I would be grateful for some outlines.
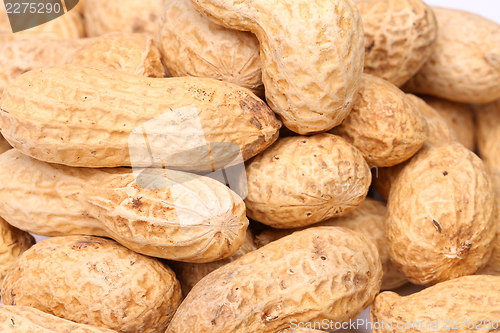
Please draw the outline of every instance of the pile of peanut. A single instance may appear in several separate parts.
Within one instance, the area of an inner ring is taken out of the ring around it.
[[[80,0],[78,6],[51,22],[13,34],[3,1],[0,5],[0,259],[0,332],[241,333],[308,333],[333,331],[354,320],[369,307],[373,332],[499,332],[500,310],[500,151],[500,51],[500,25],[478,15],[452,9],[431,7],[420,0]],[[396,289],[410,282],[426,289],[402,298]],[[32,234],[50,237],[36,244]]]

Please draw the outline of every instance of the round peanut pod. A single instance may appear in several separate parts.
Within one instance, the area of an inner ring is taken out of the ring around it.
[[[160,57],[160,53],[152,37],[146,35],[115,32],[103,35],[97,38],[80,49],[71,55],[67,63],[85,65],[93,67],[115,70],[134,75],[158,78],[165,77],[165,72]]]
[[[420,153],[413,157],[401,171],[392,185],[389,196],[386,231],[388,249],[391,259],[413,284],[432,285],[440,282],[475,273],[486,264],[492,252],[492,245],[496,232],[495,194],[491,179],[487,173],[483,163],[476,155],[458,143],[453,142],[432,146],[427,146]]]
[[[398,86],[402,85],[418,72],[430,56],[437,34],[438,27],[432,9],[420,0],[355,0],[363,20],[365,53],[365,59],[364,72],[378,76]]]
[[[425,118],[418,109],[401,90],[389,82],[375,76],[364,73],[357,99],[349,116],[344,120],[342,124],[334,128],[331,133],[341,136],[359,150],[370,166],[389,167],[403,162],[415,154],[422,146],[428,137],[428,130]]]
[[[32,333],[65,333],[69,332],[74,333],[116,333],[116,331],[104,328],[95,327],[87,325],[75,323],[43,312],[31,307],[21,306],[12,306],[0,305],[0,331],[5,332]]]
[[[437,19],[439,28],[437,37],[433,50],[429,59],[415,76],[407,82],[403,89],[408,92],[427,94],[462,103],[487,103],[500,99],[500,91],[498,87],[500,83],[500,25],[476,14],[453,9],[432,7]]]
[[[29,306],[62,318],[83,324],[113,329],[119,332],[163,332],[182,299],[180,285],[171,269],[161,263],[156,259],[138,254],[111,240],[97,237],[81,236],[48,238],[38,243],[23,254],[6,277],[2,285],[2,302],[7,305]]]
[[[371,322],[379,324],[373,328],[373,333],[394,332],[396,326],[398,332],[408,333],[413,332],[431,333],[448,331],[452,326],[455,331],[466,332],[470,330],[480,330],[486,332],[494,332],[498,327],[498,313],[500,313],[500,277],[486,276],[465,276],[449,281],[443,282],[406,297],[401,297],[392,292],[384,292],[378,295],[371,309]]]
[[[291,228],[305,226],[326,220],[332,217],[344,215],[361,205],[368,192],[371,180],[370,169],[360,153],[355,148],[340,137],[330,134],[320,134],[309,137],[300,136],[281,138],[271,147],[250,161],[247,165],[246,170],[248,183],[248,195],[245,199],[247,210],[247,215],[251,218],[264,224],[277,228]]]
[[[260,43],[260,51],[262,62],[262,78],[265,88],[267,101],[272,110],[280,115],[285,125],[293,131],[303,135],[327,131],[341,123],[351,110],[361,78],[364,54],[362,21],[356,6],[352,0],[322,1],[316,0],[284,1],[255,0],[250,2],[243,2],[236,0],[191,0],[197,9],[216,23],[231,29],[249,31],[256,35]]]
[[[212,21],[198,13],[190,0],[166,0],[160,22],[160,48],[165,65],[173,76],[184,76],[207,77],[237,84],[251,90],[259,96],[263,96],[263,89],[259,42],[252,33],[228,29],[212,22]]]
[[[356,317],[373,301],[380,288],[382,270],[377,250],[374,245],[362,235],[348,229],[328,227],[307,229],[282,238],[244,256],[212,272],[194,286],[174,315],[166,333],[179,333],[186,332],[213,333],[224,332],[243,333],[252,332],[271,333],[291,327],[293,322],[316,323],[331,319],[332,323],[347,321]]]

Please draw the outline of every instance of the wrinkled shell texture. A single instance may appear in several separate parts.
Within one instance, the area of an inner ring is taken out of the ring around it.
[[[272,144],[278,137],[281,124],[267,105],[248,90],[233,84],[210,79],[189,77],[161,79],[139,77],[113,71],[74,65],[56,67],[32,71],[18,78],[15,83],[4,91],[0,108],[0,126],[5,138],[16,148],[29,156],[48,162],[73,166],[102,167],[131,166],[132,162],[134,167],[162,166],[179,168],[196,171],[213,171],[213,164],[225,159],[226,150],[219,151],[208,143],[230,143],[238,147],[244,160],[254,156]],[[186,147],[191,148],[206,148],[201,154],[195,149],[185,151]],[[177,151],[178,158],[170,158]],[[131,162],[130,150],[134,155]]]
[[[486,103],[494,101],[500,98],[500,52],[500,25],[481,16],[475,14],[453,9],[432,7],[437,19],[439,28],[438,35],[433,51],[429,59],[420,70],[402,89],[409,92],[428,94],[454,101],[466,103]]]
[[[428,136],[428,129],[425,119],[417,107],[406,97],[405,93],[389,82],[371,75],[364,73],[358,96],[351,112],[341,125],[333,129],[332,133],[336,134],[344,138],[361,152],[370,166],[389,167],[403,162],[411,157],[422,147]]]
[[[444,282],[412,295],[400,298],[396,293],[390,292],[381,293],[376,299],[371,308],[371,322],[385,322],[387,327],[387,323],[393,323],[394,328],[398,323],[421,323],[421,327],[414,325],[412,329],[401,328],[396,332],[417,332],[440,333],[449,332],[453,324],[458,332],[479,331],[492,333],[497,331],[491,323],[491,321],[500,319],[500,277],[486,276],[467,276]],[[373,333],[394,332],[394,329],[373,329]],[[467,329],[468,325],[474,325],[474,330]],[[490,321],[489,329],[486,321]],[[469,322],[460,321],[470,319]],[[455,326],[455,320],[459,321]],[[444,327],[447,323],[448,328]]]
[[[68,63],[86,65],[93,67],[104,68],[124,72],[133,75],[161,78],[165,76],[163,65],[160,58],[160,53],[152,37],[140,34],[120,33],[108,33],[96,39],[72,55]]]
[[[13,83],[16,78],[25,73],[35,69],[65,64],[70,56],[77,50],[89,42],[89,39],[50,40],[39,38],[34,39],[18,40],[3,44],[0,44],[0,68],[3,68],[0,72],[0,95],[6,87]]]
[[[473,153],[458,143],[447,143],[436,146],[430,146],[415,156],[400,173],[393,184],[389,195],[386,233],[389,255],[398,268],[405,274],[409,281],[417,284],[430,285],[462,276],[473,274],[485,265],[491,255],[493,241],[496,231],[495,195],[491,179],[486,172],[483,162]]]
[[[113,1],[91,0],[86,0],[84,12],[86,30],[89,37],[95,37],[112,32],[139,33],[147,34],[155,37],[157,36],[159,19],[164,0],[130,0],[117,2]]]
[[[31,235],[8,224],[4,219],[0,218],[0,280],[1,282],[14,263],[24,251],[28,250],[35,243],[35,239]]]
[[[250,161],[246,168],[248,184],[248,195],[245,199],[247,210],[247,215],[251,218],[267,225],[277,228],[291,228],[309,225],[320,222],[332,217],[343,215],[361,205],[367,194],[371,181],[371,174],[368,166],[360,153],[355,148],[340,137],[330,134],[320,134],[310,137],[298,136],[279,139],[274,145]]]
[[[255,35],[248,32],[238,31],[226,28],[214,23],[209,19],[199,14],[190,0],[166,0],[160,23],[160,47],[165,64],[172,76],[186,76],[207,77],[234,83],[252,90],[259,95],[263,93],[263,89],[259,43]]]
[[[325,319],[340,322],[354,318],[372,302],[380,287],[382,269],[376,248],[362,235],[353,231],[341,228],[312,228],[298,232],[271,243],[236,260],[222,267],[208,275],[195,286],[178,309],[165,333],[197,332],[202,333],[230,332],[237,333],[259,332],[272,333],[290,327],[290,320],[295,319],[299,322],[319,322]]]
[[[192,262],[208,262],[224,258],[233,254],[243,243],[248,224],[242,199],[223,184],[213,179],[176,171],[142,174],[136,179],[129,169],[98,169],[76,168],[42,162],[28,157],[15,150],[0,155],[0,166],[3,171],[0,177],[0,216],[19,228],[39,235],[52,236],[83,234],[111,237],[125,246],[143,254],[169,259]]]
[[[431,96],[424,96],[423,98],[426,103],[437,111],[443,118],[447,122],[449,127],[454,131],[458,142],[462,144],[471,151],[474,151],[475,147],[475,126],[474,113],[472,107],[468,104],[460,103],[447,100]]]
[[[82,236],[53,237],[42,241],[24,253],[2,284],[2,302],[7,305],[21,305],[33,307],[50,314],[79,323],[113,329],[119,332],[163,332],[182,299],[180,285],[172,271],[156,259],[140,255],[123,247],[114,241],[96,237]]]
[[[87,325],[75,323],[46,313],[30,307],[20,306],[10,306],[0,305],[0,331],[12,333],[65,333],[69,332],[74,333],[116,333],[116,331],[104,328],[95,327]]]
[[[329,130],[342,122],[351,110],[361,78],[364,57],[363,32],[361,18],[353,0],[321,1],[302,0],[298,1],[258,0],[253,1],[221,0],[191,0],[197,9],[207,15],[217,23],[229,28],[254,32],[259,41],[262,64],[262,78],[265,88],[267,101],[272,109],[281,116],[285,125],[290,129],[300,134],[310,134]]]
[[[364,72],[378,76],[398,86],[402,85],[418,72],[430,56],[437,34],[438,27],[432,9],[420,0],[356,0],[357,5],[363,20],[364,32],[365,58]]]

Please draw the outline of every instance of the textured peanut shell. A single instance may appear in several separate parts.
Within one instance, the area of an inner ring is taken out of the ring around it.
[[[420,0],[355,0],[363,20],[364,32],[365,58],[364,72],[378,76],[398,86],[402,85],[418,72],[430,56],[437,34],[438,27],[432,9]]]
[[[345,215],[341,217],[332,218],[326,221],[309,226],[310,227],[341,227],[353,230],[362,234],[374,243],[378,250],[383,269],[383,275],[381,289],[388,290],[396,288],[406,283],[407,281],[403,274],[399,272],[391,261],[387,251],[385,236],[385,223],[386,207],[384,203],[370,198],[366,198],[362,205]],[[256,236],[255,243],[259,248],[283,237],[291,234],[297,231],[303,230],[306,228],[280,229],[273,229],[269,228]]]
[[[16,227],[42,236],[56,236],[82,234],[110,237],[134,251],[155,257],[190,262],[210,262],[230,256],[242,245],[248,224],[242,199],[225,185],[210,178],[171,170],[151,170],[136,181],[130,169],[97,169],[75,168],[42,162],[28,157],[15,150],[0,155],[0,166],[3,171],[0,177],[0,215]]]
[[[2,302],[7,305],[29,306],[59,317],[79,323],[112,329],[122,333],[151,332],[163,332],[182,299],[180,285],[172,270],[155,259],[135,253],[111,240],[97,237],[82,236],[53,237],[43,240],[24,253],[8,274],[2,284]]]
[[[422,147],[428,136],[428,129],[425,119],[419,110],[407,97],[401,90],[386,80],[364,73],[356,101],[351,112],[341,125],[334,128],[331,132],[344,138],[360,151],[370,166],[389,167],[403,162],[411,157]]]
[[[424,96],[423,99],[426,103],[437,111],[441,115],[448,125],[456,134],[456,140],[470,150],[474,152],[475,146],[475,123],[473,110],[471,106],[467,104],[455,102],[432,96]]]
[[[110,69],[119,71],[133,75],[144,76],[156,78],[160,78],[165,77],[165,72],[160,57],[160,53],[152,37],[140,34],[122,33],[117,32],[103,35],[97,38],[80,49],[72,55],[67,63],[85,65],[93,67]]]
[[[233,0],[191,0],[196,8],[202,13],[221,25],[231,29],[249,31],[256,35],[260,43],[260,51],[262,62],[262,80],[265,86],[267,102],[273,110],[280,115],[285,125],[293,131],[303,135],[327,131],[341,123],[351,110],[361,78],[364,54],[363,43],[363,29],[360,15],[353,0],[321,1],[302,0],[298,1],[256,0],[248,2]]]
[[[172,263],[174,271],[175,271],[180,282],[184,296],[188,294],[194,286],[204,277],[213,271],[239,258],[248,253],[257,249],[257,247],[254,243],[254,238],[252,233],[248,228],[244,242],[234,254],[224,259],[208,263],[194,263],[176,262]]]
[[[147,34],[156,38],[158,31],[158,24],[164,0],[136,0],[118,1],[86,0],[84,11],[85,23],[86,30],[89,37],[95,37],[112,32],[137,33]]]
[[[234,83],[249,89],[259,95],[263,95],[263,89],[259,43],[256,37],[251,33],[229,29],[214,23],[196,10],[190,0],[166,0],[160,22],[160,48],[165,65],[173,76],[186,76],[207,77]]]
[[[465,103],[487,103],[500,99],[500,91],[498,87],[500,83],[500,25],[476,14],[453,9],[432,7],[437,19],[439,28],[438,35],[433,50],[429,59],[420,70],[403,88],[407,92],[428,94],[454,101]]]
[[[248,183],[248,194],[245,200],[248,216],[257,221],[276,228],[291,228],[305,226],[326,220],[332,217],[344,215],[360,205],[366,196],[371,182],[371,174],[368,166],[360,153],[342,138],[332,134],[320,134],[309,137],[300,136],[281,138],[271,147],[250,161],[247,165],[246,170]]]
[[[354,318],[370,304],[379,290],[382,273],[382,269],[376,248],[362,235],[353,231],[341,228],[322,227],[304,230],[275,241],[232,262],[216,270],[205,277],[192,289],[176,312],[166,332],[171,333],[191,332],[208,333],[224,332],[243,333],[252,332],[271,333],[290,327],[291,319],[300,322],[319,322],[326,319],[335,322],[342,322]]]
[[[213,165],[206,165],[207,153],[216,163],[225,159],[226,152],[215,149],[208,143],[219,142],[233,143],[241,150],[242,157],[245,161],[270,146],[278,137],[281,124],[266,104],[248,90],[230,83],[210,79],[189,77],[156,79],[134,76],[109,70],[91,68],[78,65],[66,65],[57,67],[32,71],[20,77],[4,92],[0,107],[0,127],[5,138],[16,148],[28,155],[46,162],[85,167],[111,167],[131,165],[129,150],[140,151],[142,155],[136,156],[134,167],[162,166],[194,171],[213,171]],[[142,126],[150,121],[157,121],[156,127],[147,133],[150,149],[143,150],[144,138]],[[196,150],[183,151],[183,147],[191,145],[193,141],[201,141],[208,151],[202,155]],[[184,154],[178,157],[152,161],[151,151],[158,156],[167,157],[178,150]],[[201,128],[199,132],[191,131],[190,121],[198,122]],[[193,109],[195,119],[190,119],[191,114],[186,114],[186,108]],[[169,120],[167,124],[161,122],[167,115]]]
[[[371,309],[371,322],[384,323],[385,328],[373,328],[373,333],[393,332],[398,322],[404,324],[396,332],[429,333],[442,333],[449,332],[451,327],[458,332],[480,331],[493,333],[497,331],[491,323],[500,318],[500,277],[486,276],[467,276],[444,282],[403,298],[392,292],[384,292],[378,295]],[[392,323],[393,329],[388,329],[388,323]],[[466,329],[470,324],[474,329]],[[409,323],[405,329],[404,323]],[[490,323],[488,330],[487,319]],[[414,327],[410,329],[410,323]]]
[[[406,276],[410,282],[423,285],[431,285],[462,276],[476,273],[488,260],[491,255],[493,242],[496,232],[495,195],[493,185],[482,161],[473,153],[458,143],[452,142],[434,146],[426,146],[425,150],[416,155],[401,171],[393,183],[389,194],[386,233],[389,254],[393,262]]]
[[[7,223],[4,219],[0,218],[0,281],[2,281],[5,276],[22,253],[31,247],[35,243],[35,239],[29,234],[14,227]]]
[[[75,323],[46,313],[30,307],[20,306],[10,306],[0,305],[0,331],[14,333],[65,333],[69,332],[74,333],[116,333],[116,331],[104,328],[95,327],[87,325]]]

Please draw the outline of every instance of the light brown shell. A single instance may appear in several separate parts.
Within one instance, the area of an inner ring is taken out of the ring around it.
[[[195,285],[176,312],[168,328],[166,333],[216,333],[220,332],[245,333],[251,332],[270,333],[291,327],[291,321],[304,322],[320,322],[325,319],[334,322],[343,322],[356,317],[372,302],[380,287],[382,269],[376,247],[359,233],[343,228],[322,227],[306,229],[271,243],[236,260],[212,272]]]
[[[67,63],[86,65],[93,67],[115,70],[134,75],[144,76],[158,78],[165,77],[165,72],[160,57],[160,53],[152,37],[147,35],[115,32],[103,35],[97,38],[80,49],[72,55]]]
[[[315,224],[308,227],[321,227],[319,226],[341,227],[356,231],[362,234],[375,244],[379,253],[383,269],[383,275],[381,289],[388,290],[396,288],[406,283],[407,281],[404,275],[396,269],[389,256],[387,250],[385,235],[385,217],[387,209],[384,203],[374,199],[366,198],[364,202],[359,207],[352,211],[341,217],[332,218],[326,221]],[[255,237],[255,243],[259,248],[271,242],[291,234],[297,231],[303,230],[306,228],[280,229],[273,229],[269,228],[264,231]]]
[[[12,266],[22,253],[31,247],[35,243],[35,239],[29,234],[14,227],[7,223],[4,219],[0,218],[0,282],[2,281]]]
[[[452,330],[459,332],[479,331],[495,333],[500,313],[500,277],[484,276],[467,276],[444,282],[403,298],[392,292],[384,292],[378,295],[371,309],[371,322],[379,323],[378,327],[373,329],[374,333],[390,332],[415,333],[443,333]],[[398,323],[402,324],[395,330]],[[496,320],[496,325],[491,324]],[[489,329],[487,322],[490,322]]]
[[[363,20],[364,32],[365,58],[364,72],[378,76],[398,86],[402,85],[418,72],[430,56],[437,34],[438,27],[432,9],[420,0],[355,0]]]
[[[207,77],[234,83],[249,89],[258,95],[263,95],[263,89],[259,43],[256,37],[251,33],[229,29],[214,23],[197,12],[190,0],[166,0],[162,16],[160,20],[160,40],[159,44],[164,62],[170,73],[174,76],[186,76]]]
[[[5,138],[0,133],[0,154],[12,148]],[[0,100],[1,102],[1,98],[0,96]]]
[[[439,29],[437,38],[431,56],[421,69],[403,88],[407,92],[428,94],[454,101],[465,103],[486,103],[494,101],[500,98],[500,40],[500,25],[481,16],[468,12],[446,8],[432,7],[437,19]]]
[[[164,0],[136,0],[118,1],[86,0],[84,11],[85,23],[86,30],[89,37],[97,37],[112,32],[137,33],[147,34],[156,37],[158,32],[158,24]]]
[[[154,166],[196,171],[211,171],[225,165],[228,158],[227,145],[235,146],[241,153],[243,160],[247,160],[270,146],[278,137],[281,124],[267,105],[247,89],[232,84],[211,79],[190,77],[157,79],[134,76],[114,71],[74,65],[67,65],[32,71],[20,77],[4,92],[0,107],[0,128],[5,138],[16,148],[28,155],[46,162],[85,167],[111,167],[124,166],[145,167]],[[226,143],[226,149],[219,149],[217,143]]]
[[[371,174],[368,166],[360,153],[342,138],[331,134],[320,134],[309,137],[300,136],[281,138],[271,147],[250,161],[247,165],[246,170],[248,183],[248,195],[245,199],[248,217],[275,228],[291,228],[305,226],[326,220],[332,217],[344,215],[361,205],[367,194],[371,181]]]
[[[300,134],[309,134],[327,131],[341,123],[351,110],[361,78],[364,54],[362,21],[356,6],[352,0],[322,1],[302,0],[298,1],[256,0],[249,2],[244,2],[237,0],[191,0],[201,13],[210,17],[215,22],[230,29],[249,31],[256,35],[260,43],[260,51],[262,62],[262,78],[265,88],[267,101],[273,111],[279,114],[288,128]]]
[[[30,307],[22,306],[12,306],[0,305],[0,331],[12,333],[65,333],[69,332],[74,333],[116,333],[116,331],[104,328],[95,327],[87,325],[75,323],[46,313]]]
[[[331,132],[344,138],[360,151],[370,166],[389,167],[403,162],[415,154],[422,146],[428,137],[428,131],[426,120],[418,109],[406,96],[401,90],[386,80],[364,73],[356,101],[351,112],[341,125],[334,128]]]
[[[43,240],[24,253],[8,274],[2,284],[2,302],[7,305],[16,305],[29,306],[59,317],[83,324],[113,329],[121,333],[152,332],[163,332],[182,299],[180,285],[172,270],[155,259],[138,254],[111,240],[97,237],[82,236],[53,237]]]
[[[440,114],[447,123],[450,128],[456,133],[456,140],[470,150],[474,151],[476,145],[475,142],[475,123],[473,110],[471,105],[462,103],[455,102],[432,96],[422,96],[423,100]]]
[[[493,242],[496,232],[495,195],[491,179],[487,173],[483,163],[476,155],[458,143],[452,142],[434,146],[427,146],[408,163],[399,174],[393,184],[389,195],[386,231],[388,248],[391,259],[413,284],[430,285],[462,276],[476,273],[488,260],[491,255]]]
[[[0,215],[16,227],[42,236],[54,236],[83,234],[110,237],[134,251],[155,257],[190,262],[209,262],[225,258],[233,254],[244,242],[248,221],[245,215],[245,206],[241,198],[222,183],[210,178],[177,171],[148,169],[137,175],[137,179],[130,169],[123,168],[111,169],[98,169],[76,168],[42,162],[28,157],[15,150],[0,155],[0,167],[3,171],[0,177]]]

